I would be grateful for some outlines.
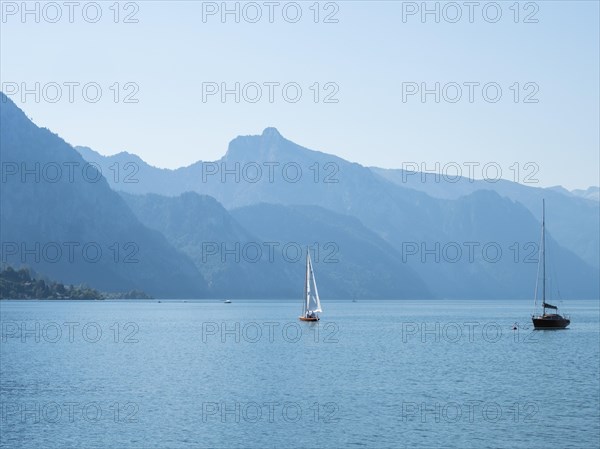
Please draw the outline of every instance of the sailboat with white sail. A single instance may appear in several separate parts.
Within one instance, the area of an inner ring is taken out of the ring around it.
[[[539,275],[540,263],[542,270],[542,284],[541,288],[542,292],[542,315],[532,315],[533,324],[535,329],[564,329],[570,324],[570,320],[568,317],[560,315],[558,312],[558,307],[546,302],[546,249],[545,226],[545,202],[543,199],[542,222],[542,232],[540,248],[540,258],[538,266],[538,281],[539,279]],[[537,308],[538,284],[536,283],[535,299],[534,304],[534,308]],[[547,312],[547,310],[554,311],[556,312]]]
[[[310,252],[307,248],[305,281],[302,313],[299,317],[300,320],[305,321],[318,321],[320,318],[318,313],[322,313],[322,310],[313,269],[312,262],[310,256]]]

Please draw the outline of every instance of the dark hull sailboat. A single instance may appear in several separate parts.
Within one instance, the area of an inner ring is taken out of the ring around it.
[[[536,316],[532,316],[533,325],[535,329],[564,329],[570,324],[570,320],[566,317],[561,316],[558,312],[558,308],[556,306],[543,302],[542,307],[543,307],[543,311],[542,315]],[[546,309],[555,310],[557,313],[546,313]]]
[[[545,248],[545,203],[543,200],[542,229],[542,236],[540,249],[542,268],[542,315],[532,315],[532,321],[535,329],[565,329],[570,323],[570,319],[568,317],[558,314],[558,307],[546,302],[546,277]],[[548,309],[556,313],[546,313],[547,308]],[[537,284],[536,286],[536,301],[537,299]]]
[[[539,316],[533,316],[532,318],[533,324],[535,329],[564,329],[570,324],[570,320],[558,314],[546,314]]]

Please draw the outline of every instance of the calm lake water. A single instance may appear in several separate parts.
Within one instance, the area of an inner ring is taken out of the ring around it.
[[[563,310],[573,318],[569,330],[533,332],[530,325],[531,304],[526,301],[358,301],[326,301],[324,317],[318,324],[298,322],[298,302],[236,301],[230,305],[215,301],[1,301],[2,334],[0,353],[1,447],[41,447],[182,448],[191,447],[411,448],[415,447],[498,448],[596,448],[600,439],[599,314],[597,301],[567,301]],[[521,324],[517,331],[511,330],[514,322]]]

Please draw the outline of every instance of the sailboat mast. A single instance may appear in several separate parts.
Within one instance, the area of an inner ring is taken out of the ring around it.
[[[305,283],[304,300],[304,313],[305,313],[309,311],[310,292],[310,254],[307,247],[306,269]]]
[[[543,282],[542,286],[543,312],[545,315],[545,310],[546,286],[546,252],[545,229],[545,199],[543,199],[543,203],[542,226],[542,270]]]

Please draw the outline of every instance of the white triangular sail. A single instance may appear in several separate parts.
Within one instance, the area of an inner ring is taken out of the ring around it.
[[[309,252],[307,251],[306,267],[306,271],[304,303],[304,308],[303,312],[304,314],[312,312],[314,313],[318,312],[322,312],[318,291]]]

